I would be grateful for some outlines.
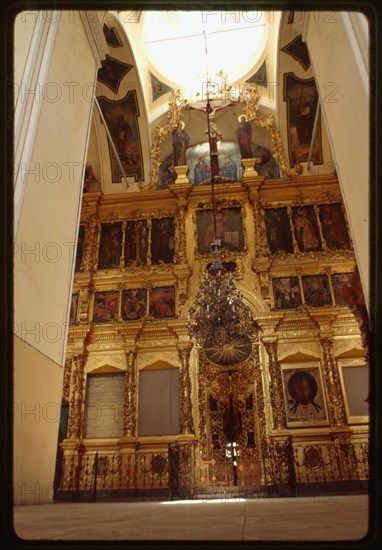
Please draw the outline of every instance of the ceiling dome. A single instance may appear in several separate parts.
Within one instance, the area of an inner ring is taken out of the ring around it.
[[[222,68],[231,83],[240,79],[255,65],[262,55],[266,41],[266,24],[263,12],[242,12],[174,11],[149,11],[144,14],[142,33],[148,60],[157,73],[183,90],[195,90],[206,78],[207,71],[212,77]]]

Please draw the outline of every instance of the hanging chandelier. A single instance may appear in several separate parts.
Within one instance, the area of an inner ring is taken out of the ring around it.
[[[241,291],[235,286],[231,272],[228,272],[219,259],[220,241],[215,237],[211,247],[215,259],[205,273],[205,277],[198,290],[194,301],[189,310],[189,331],[199,344],[210,347],[224,348],[224,351],[228,356],[232,354],[235,347],[243,338],[252,335],[256,327],[255,322],[249,309],[242,300]]]

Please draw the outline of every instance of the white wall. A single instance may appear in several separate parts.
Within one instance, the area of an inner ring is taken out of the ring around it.
[[[365,50],[367,41],[358,39],[349,15],[341,12],[314,12],[309,15],[305,35],[321,100],[321,105],[329,135],[333,155],[348,217],[365,298],[369,303],[369,94],[367,65],[364,60],[368,58],[368,54]]]
[[[15,335],[14,376],[14,402],[20,413],[14,415],[14,482],[16,503],[27,503],[21,488],[47,487],[53,481],[59,423],[44,420],[42,409],[48,403],[60,403],[67,332],[66,328],[73,274],[74,245],[77,233],[89,129],[93,104],[94,84],[99,63],[92,40],[92,31],[80,17],[80,12],[58,12],[54,20],[45,21],[45,37],[51,33],[51,44],[41,43],[42,55],[36,56],[32,70],[33,75],[44,74],[38,94],[28,94],[31,110],[39,103],[38,116],[34,119],[35,131],[25,133],[23,146],[20,151],[20,159],[26,147],[30,149],[30,157],[25,159],[24,178],[18,180],[22,191],[18,193],[19,215],[15,229],[14,280],[14,329]],[[25,45],[26,37],[30,36],[30,24],[24,28],[21,18],[15,26],[15,55],[16,77],[23,78],[22,64],[28,62]],[[40,410],[40,421],[33,420],[38,413],[21,415],[22,403],[26,410]],[[31,497],[32,502],[46,501],[46,493],[40,492]],[[44,413],[53,414],[53,406]],[[21,114],[28,118],[30,111]],[[99,25],[101,39],[103,34]]]

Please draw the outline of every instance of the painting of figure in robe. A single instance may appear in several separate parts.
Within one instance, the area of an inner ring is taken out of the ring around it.
[[[221,248],[237,252],[243,250],[244,242],[241,213],[241,208],[227,208],[220,211],[216,212],[216,237],[221,240]],[[213,242],[215,230],[213,220],[213,214],[212,210],[197,210],[197,217],[198,245],[198,252],[201,254],[211,254],[211,243]]]
[[[148,239],[147,220],[136,220],[127,222],[125,240],[125,266],[136,264],[145,264],[147,260],[147,243]]]
[[[152,219],[151,240],[151,260],[152,264],[158,264],[162,262],[167,264],[173,262],[175,247],[175,238],[174,219],[171,218]]]
[[[102,224],[100,244],[98,269],[107,269],[119,267],[121,254],[122,242],[122,231],[121,224],[107,224]]]
[[[101,109],[125,173],[127,177],[134,177],[135,181],[144,181],[143,163],[138,118],[140,116],[138,102],[135,90],[130,90],[123,99],[116,101],[112,101],[103,96],[98,99]],[[118,183],[121,181],[122,175],[118,162],[108,140],[112,171],[112,183]]]
[[[314,123],[318,102],[318,95],[314,78],[306,79],[300,79],[292,73],[286,73],[284,76],[284,99],[287,103],[287,114],[288,132],[289,152],[290,162],[293,167],[298,162],[303,162],[308,161],[310,148],[312,140]],[[321,131],[321,119],[319,114],[313,146],[311,159],[314,164],[319,164],[323,163],[322,156]]]
[[[322,228],[324,238],[329,249],[350,249],[350,241],[343,212],[340,204],[327,204],[319,206],[320,217]]]
[[[293,251],[293,243],[292,236],[288,214],[286,208],[270,208],[265,210],[265,220],[268,245],[271,253],[283,252],[292,253]]]
[[[316,251],[321,251],[321,243],[317,219],[314,211],[313,206],[300,206],[298,207],[293,207],[292,212],[296,242],[297,240],[298,247],[301,252]]]

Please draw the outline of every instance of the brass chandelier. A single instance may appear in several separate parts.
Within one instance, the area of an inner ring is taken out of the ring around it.
[[[225,347],[227,351],[245,336],[249,336],[254,332],[256,325],[249,308],[243,303],[241,292],[234,284],[231,272],[228,272],[219,259],[220,241],[215,236],[212,246],[212,251],[215,257],[213,262],[206,272],[205,277],[198,290],[194,301],[189,310],[189,331],[199,344],[206,346]]]

